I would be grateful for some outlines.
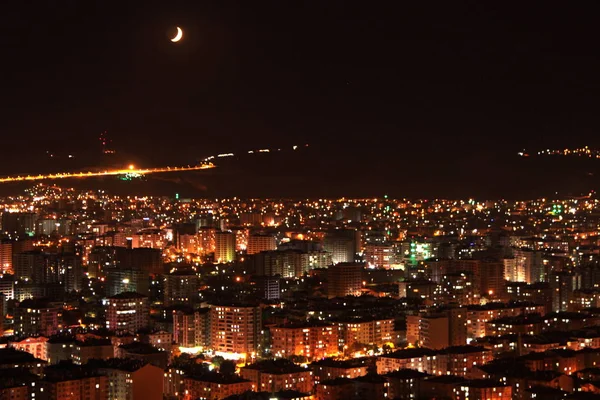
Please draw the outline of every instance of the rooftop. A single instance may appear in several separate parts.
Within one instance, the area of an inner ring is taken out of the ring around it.
[[[274,374],[297,373],[310,371],[307,369],[299,366],[286,359],[278,359],[276,360],[267,360],[259,361],[253,364],[244,367],[244,369],[250,369],[259,370],[266,373]]]
[[[418,379],[423,378],[429,376],[427,373],[424,373],[417,370],[409,369],[401,369],[387,374],[385,375],[389,378],[398,379]]]
[[[224,384],[233,384],[245,382],[250,382],[247,380],[242,378],[235,374],[222,374],[212,371],[214,372],[209,372],[199,375],[188,376],[187,379],[192,379],[197,381],[217,383]]]
[[[371,359],[368,357],[363,357],[359,358],[353,358],[346,360],[339,360],[332,358],[328,358],[316,361],[309,365],[313,366],[320,366],[340,368],[354,368],[364,366],[369,366]]]
[[[136,292],[123,292],[111,297],[108,298],[111,299],[136,299],[147,298],[144,295]]]
[[[130,353],[137,354],[158,354],[163,352],[149,344],[145,343],[137,342],[126,344],[118,346],[122,349]]]
[[[27,352],[18,350],[11,347],[0,349],[0,365],[9,365],[23,363],[30,363],[37,362],[45,364],[46,362],[40,359],[35,358],[33,355]]]
[[[496,380],[488,379],[473,379],[475,380],[470,380],[463,385],[470,387],[483,388],[487,388],[502,387],[507,385]]]
[[[414,348],[410,349],[404,349],[398,350],[392,353],[380,357],[391,358],[404,359],[417,358],[436,354],[436,351],[426,348]]]

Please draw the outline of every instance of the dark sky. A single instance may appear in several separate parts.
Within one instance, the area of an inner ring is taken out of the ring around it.
[[[554,8],[547,2],[490,2],[194,1],[39,1],[6,1],[0,10],[1,36],[0,130],[3,139],[0,174],[58,169],[44,155],[46,150],[76,154],[80,163],[94,164],[98,152],[97,135],[106,128],[113,137],[118,153],[146,164],[187,164],[213,153],[310,143],[309,149],[300,153],[230,161],[213,174],[192,176],[208,195],[275,196],[380,195],[386,192],[398,196],[518,196],[525,179],[543,180],[542,191],[564,190],[543,176],[546,168],[514,157],[518,150],[599,144],[600,31],[593,3],[567,4]],[[184,29],[184,40],[175,45],[168,40],[177,25]]]

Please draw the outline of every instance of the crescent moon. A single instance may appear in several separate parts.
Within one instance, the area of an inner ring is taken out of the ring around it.
[[[183,32],[181,28],[179,27],[177,27],[177,33],[175,37],[171,39],[169,39],[173,42],[177,42],[181,40],[183,36]]]

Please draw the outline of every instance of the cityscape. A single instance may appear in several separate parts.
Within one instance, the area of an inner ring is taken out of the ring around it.
[[[596,393],[600,359],[600,200],[591,195],[567,199],[539,199],[527,201],[421,200],[382,198],[358,199],[196,199],[142,196],[116,196],[104,191],[83,191],[41,182],[18,196],[1,198],[3,239],[0,243],[2,339],[0,351],[2,395],[11,398],[105,398],[232,399],[261,398],[302,399],[383,398],[561,398],[574,393]]]
[[[598,5],[575,2],[562,4],[459,2],[336,2],[149,0],[144,2],[106,1],[6,1],[0,14],[3,83],[0,98],[0,400],[600,400],[600,157]]]

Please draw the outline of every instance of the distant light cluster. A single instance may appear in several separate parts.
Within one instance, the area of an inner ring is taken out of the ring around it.
[[[600,159],[600,149],[592,149],[588,146],[584,146],[586,147],[571,149],[566,148],[564,149],[548,149],[537,151],[536,155],[546,155],[569,156],[577,156],[582,157],[595,158]],[[524,150],[518,153],[518,155],[524,157],[528,157],[531,155]]]
[[[222,158],[233,157],[236,155],[233,153],[220,153],[222,154],[212,155],[207,157],[202,160],[206,162],[216,159],[214,158]],[[273,149],[266,148],[264,149],[252,150],[248,150],[246,154],[267,153],[278,151],[282,151],[282,149],[281,148]],[[297,145],[293,145],[292,150],[296,150],[300,147]],[[308,147],[308,144],[305,144],[304,147]]]

